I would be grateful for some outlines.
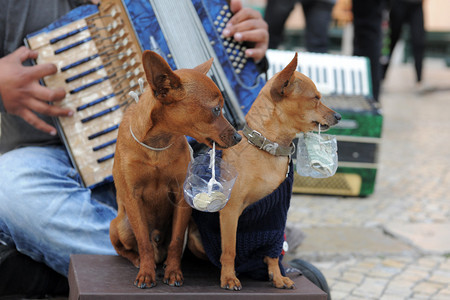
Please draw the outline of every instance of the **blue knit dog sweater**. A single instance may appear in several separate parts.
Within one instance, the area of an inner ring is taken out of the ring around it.
[[[281,185],[269,195],[247,207],[239,218],[237,231],[236,250],[235,269],[237,273],[242,273],[252,278],[259,280],[269,280],[267,266],[263,260],[266,255],[273,258],[279,257],[280,261],[280,269],[283,275],[285,275],[284,269],[281,263],[286,221],[292,192],[293,178],[293,165],[290,161],[288,175]],[[198,226],[204,248],[209,259],[213,264],[220,268],[221,245],[219,213],[202,212],[197,210],[193,210],[193,217]]]

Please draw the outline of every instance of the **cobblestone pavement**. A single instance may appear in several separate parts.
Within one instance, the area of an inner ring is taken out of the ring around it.
[[[301,229],[306,236],[300,246],[290,252],[290,256],[307,258],[323,271],[330,285],[332,298],[336,299],[450,299],[450,157],[448,148],[450,144],[450,69],[438,60],[426,60],[424,74],[426,88],[418,89],[414,86],[414,75],[412,63],[392,67],[384,84],[381,101],[384,121],[375,193],[365,198],[350,198],[310,195],[296,195],[292,202],[288,219],[290,225]]]

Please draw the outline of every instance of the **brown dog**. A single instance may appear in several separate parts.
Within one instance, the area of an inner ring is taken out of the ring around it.
[[[138,103],[130,106],[126,112],[120,125],[113,169],[113,175],[117,192],[118,216],[111,222],[110,237],[113,245],[118,253],[131,261],[135,266],[140,268],[134,284],[141,288],[156,286],[155,268],[166,256],[164,282],[172,286],[180,286],[184,282],[180,265],[186,228],[191,214],[191,209],[184,200],[182,187],[191,157],[190,150],[185,135],[192,136],[198,141],[211,146],[214,141],[219,148],[227,148],[239,142],[241,138],[222,114],[224,100],[217,86],[206,75],[212,64],[212,59],[192,69],[181,69],[173,72],[169,65],[156,53],[146,50],[143,54],[143,65],[150,88],[142,94]]]
[[[274,245],[278,252],[273,253],[265,249],[273,246],[273,239],[267,244],[259,245],[253,250],[247,250],[247,244],[257,243],[266,236],[279,229],[271,228],[272,219],[263,221],[258,225],[252,222],[247,222],[249,227],[255,226],[266,231],[258,237],[257,232],[244,232],[241,244],[237,244],[238,226],[245,226],[241,216],[262,213],[253,208],[253,212],[245,209],[264,200],[258,201],[272,193],[287,180],[287,173],[292,177],[292,168],[289,173],[290,157],[293,151],[292,142],[297,133],[317,130],[320,123],[322,131],[337,123],[342,118],[339,114],[327,107],[320,101],[321,97],[314,84],[308,77],[296,71],[297,63],[297,54],[289,65],[265,84],[246,117],[248,127],[244,128],[242,141],[232,148],[223,151],[223,159],[233,165],[238,170],[238,176],[228,203],[220,212],[220,236],[219,245],[211,246],[210,241],[214,239],[210,234],[201,244],[197,231],[190,235],[189,246],[194,254],[201,256],[207,256],[214,262],[214,256],[205,249],[221,249],[220,262],[217,257],[216,264],[221,265],[221,287],[233,290],[241,290],[241,284],[235,273],[235,262],[238,269],[237,251],[252,251],[263,266],[264,276],[272,280],[275,287],[280,288],[294,288],[293,281],[282,275],[279,264],[279,260],[289,201],[280,201],[286,203],[281,217],[276,216],[280,224],[278,240],[281,233],[281,245]],[[202,216],[195,212],[194,217],[202,237],[206,236]],[[290,199],[291,189],[286,188],[285,192],[279,192]],[[246,259],[241,259],[239,263],[250,265]],[[263,202],[264,207],[270,207],[271,203]],[[277,206],[266,210],[277,211]]]

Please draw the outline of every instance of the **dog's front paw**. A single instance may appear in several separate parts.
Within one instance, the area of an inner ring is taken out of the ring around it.
[[[166,266],[165,269],[164,279],[164,283],[169,285],[170,286],[174,286],[179,287],[183,285],[184,278],[181,270],[178,266],[178,268],[170,268]]]
[[[156,286],[156,273],[155,271],[151,272],[148,272],[144,271],[141,269],[138,274],[134,283],[135,286],[142,289],[149,288]]]
[[[240,282],[238,278],[236,276],[232,275],[226,276],[228,275],[222,275],[221,278],[221,288],[231,290],[240,291],[242,287]]]
[[[290,278],[282,276],[273,276],[273,274],[270,274],[270,280],[272,281],[272,285],[277,288],[289,289],[293,289],[295,288],[295,284]]]

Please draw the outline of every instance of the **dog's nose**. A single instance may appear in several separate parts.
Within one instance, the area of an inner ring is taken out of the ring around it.
[[[233,136],[233,140],[236,144],[240,142],[242,138],[242,136],[237,132],[235,132]]]
[[[335,113],[334,116],[337,121],[340,121],[342,118],[340,114],[339,113]]]

